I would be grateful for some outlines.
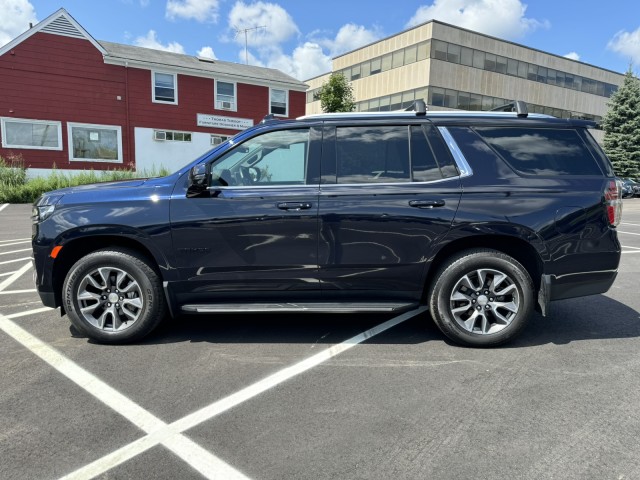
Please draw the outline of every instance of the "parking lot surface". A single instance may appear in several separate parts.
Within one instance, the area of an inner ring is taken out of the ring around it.
[[[640,199],[626,199],[619,229],[623,252],[618,278],[609,293],[553,303],[548,317],[536,315],[515,341],[501,348],[485,350],[462,348],[447,341],[422,309],[399,317],[362,315],[224,315],[181,318],[166,322],[143,342],[125,346],[102,346],[82,338],[56,310],[43,308],[31,282],[29,205],[0,205],[0,479],[98,478],[347,479],[541,479],[640,479],[640,298],[638,287],[640,267]]]

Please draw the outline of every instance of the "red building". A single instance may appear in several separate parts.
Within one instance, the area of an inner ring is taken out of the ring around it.
[[[165,167],[171,170],[178,168],[225,139],[258,122],[269,112],[284,118],[296,117],[305,114],[305,84],[277,70],[191,56],[96,40],[64,10],[60,9],[0,49],[0,157],[21,156],[29,169],[90,169],[97,170],[134,167],[139,170]]]

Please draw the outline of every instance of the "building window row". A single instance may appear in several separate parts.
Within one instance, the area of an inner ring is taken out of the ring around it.
[[[601,96],[610,97],[617,89],[616,85],[595,80],[573,74],[486,52],[439,40],[428,40],[335,72],[343,74],[347,80],[352,81],[429,58],[433,58],[449,62],[547,84]],[[320,89],[316,88],[307,92],[306,103],[310,103],[316,100],[316,95]]]
[[[610,97],[617,89],[616,85],[591,79],[577,75],[506,57],[478,50],[439,40],[433,40],[431,51],[432,58],[458,64],[530,80],[551,85],[606,97]]]
[[[384,96],[356,103],[356,111],[365,112],[404,110],[411,106],[416,99],[424,99],[429,105],[462,110],[479,111],[488,111],[509,103],[513,100],[436,87],[425,87],[421,88]],[[596,121],[600,121],[603,117],[588,114],[528,103],[529,112],[551,115],[558,118],[575,118]]]
[[[152,102],[157,103],[171,104],[178,105],[178,89],[177,74],[162,72],[152,72]],[[238,104],[237,95],[237,83],[231,82],[216,80],[214,83],[214,88],[215,108],[219,110],[237,111]],[[289,95],[287,90],[271,88],[269,90],[269,101],[268,112],[277,116],[288,116]]]
[[[99,125],[67,122],[67,130],[70,161],[114,162],[119,163],[123,162],[122,147],[122,134],[120,126]],[[59,151],[63,149],[62,136],[62,121],[53,121],[2,117],[0,121],[2,141],[2,148],[38,150],[55,150]]]
[[[154,140],[159,141],[166,141],[187,142],[191,142],[192,138],[192,133],[186,132],[173,131],[165,130],[154,130]]]

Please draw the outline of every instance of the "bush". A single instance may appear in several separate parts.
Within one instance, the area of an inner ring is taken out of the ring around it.
[[[26,184],[27,179],[27,171],[24,165],[24,161],[20,155],[10,155],[5,159],[0,156],[0,188],[5,187],[15,187]]]
[[[164,168],[157,170],[136,172],[132,170],[116,170],[97,172],[91,170],[75,174],[68,174],[56,169],[47,177],[38,177],[27,180],[27,171],[20,157],[8,157],[6,161],[0,156],[0,203],[32,203],[41,195],[46,192],[63,188],[102,182],[170,175],[170,171]]]

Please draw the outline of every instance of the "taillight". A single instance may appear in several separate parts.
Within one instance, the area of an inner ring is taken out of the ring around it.
[[[611,226],[617,226],[621,219],[622,213],[621,184],[613,180],[608,181],[604,191],[604,198],[609,222]]]

